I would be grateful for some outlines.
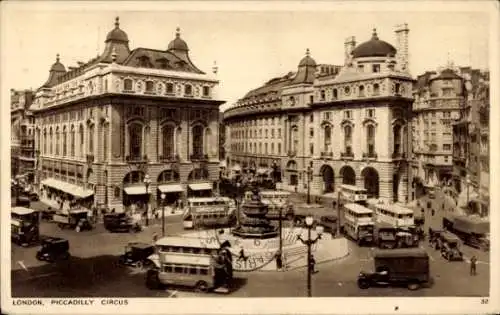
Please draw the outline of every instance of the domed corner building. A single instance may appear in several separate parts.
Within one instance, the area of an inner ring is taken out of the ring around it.
[[[65,67],[59,57],[50,69],[47,81],[37,90],[32,108],[35,118],[35,142],[37,157],[36,182],[41,192],[42,199],[57,207],[55,199],[59,197],[67,201],[75,201],[87,207],[106,207],[117,212],[133,209],[144,211],[149,203],[150,208],[160,206],[162,194],[166,205],[191,196],[209,195],[219,175],[218,141],[219,123],[219,106],[225,102],[217,99],[218,80],[211,74],[206,74],[194,65],[189,56],[188,46],[178,28],[173,40],[162,45],[162,49],[140,48],[131,49],[128,36],[116,18],[114,28],[107,33],[103,53],[87,62],[80,62],[74,67]]]
[[[347,38],[344,45],[345,57],[343,66],[316,63],[308,49],[295,71],[269,81],[262,86],[249,92],[233,106],[223,113],[226,131],[226,160],[229,169],[265,174],[281,184],[281,188],[306,194],[309,183],[311,196],[321,196],[323,200],[336,198],[335,192],[341,184],[350,184],[367,188],[370,197],[407,202],[411,185],[408,162],[410,157],[411,133],[410,127],[413,79],[409,72],[408,51],[408,26],[404,24],[396,28],[396,47],[380,39],[375,29],[368,41],[357,45],[354,37]],[[312,174],[308,176],[307,170],[312,166]]]

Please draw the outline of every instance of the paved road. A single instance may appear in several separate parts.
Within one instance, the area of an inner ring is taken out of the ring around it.
[[[67,238],[70,242],[72,258],[67,262],[49,264],[37,261],[35,255],[38,247],[25,248],[12,245],[12,293],[14,297],[71,297],[75,296],[128,297],[169,297],[173,289],[182,297],[198,296],[187,289],[175,288],[165,291],[149,291],[144,284],[144,274],[132,268],[116,266],[116,261],[129,241],[151,242],[153,233],[161,234],[161,226],[156,224],[139,233],[108,233],[100,224],[95,230],[78,233],[72,230],[61,230],[53,223],[43,222],[41,226],[42,235],[60,236]],[[415,291],[410,291],[404,288],[372,288],[361,291],[356,284],[357,275],[362,270],[370,271],[373,267],[372,249],[364,247],[360,248],[350,241],[350,255],[337,261],[317,265],[318,273],[314,275],[312,284],[313,296],[320,297],[375,296],[487,296],[489,288],[489,254],[470,247],[462,247],[466,258],[475,255],[479,260],[477,276],[469,276],[469,262],[448,262],[441,257],[438,251],[430,249],[425,241],[420,245],[431,254],[431,272],[435,283],[430,287]],[[304,268],[283,272],[265,272],[235,273],[235,287],[230,297],[302,297],[306,295],[306,274]],[[167,235],[184,233],[179,216],[167,217]],[[213,298],[227,295],[207,294]]]

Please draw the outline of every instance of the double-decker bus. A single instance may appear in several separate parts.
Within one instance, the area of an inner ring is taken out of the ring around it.
[[[13,207],[11,210],[11,240],[21,245],[25,246],[38,241],[40,236],[39,231],[39,212],[28,208],[22,207]]]
[[[414,212],[410,209],[402,206],[398,204],[379,202],[371,202],[369,206],[374,212],[374,215],[376,223],[385,223],[397,228],[409,228],[414,226]]]
[[[219,197],[204,197],[202,198],[189,198],[187,201],[187,209],[183,216],[183,225],[185,229],[198,228],[203,228],[226,227],[232,225],[235,221],[235,213],[231,210],[228,202],[226,199]]]
[[[289,199],[290,197],[290,192],[285,191],[263,190],[259,192],[259,196],[262,202],[268,206],[268,211],[265,218],[272,220],[280,220],[280,211],[281,213],[281,219],[293,220],[294,216],[294,209]],[[248,191],[245,194],[245,200],[251,200],[254,192]]]
[[[367,199],[367,189],[352,185],[342,184],[340,187],[340,197],[341,203],[365,203]]]
[[[342,226],[344,233],[354,240],[360,245],[363,243],[369,243],[373,242],[374,225],[373,218],[373,211],[359,204],[355,203],[349,203],[342,206],[343,222]]]
[[[227,293],[233,277],[232,260],[232,256],[229,250],[222,243],[222,247],[216,240],[207,240],[199,238],[177,237],[164,237],[160,239],[155,243],[156,253],[149,257],[155,267],[147,271],[146,284],[148,288],[155,289],[167,285],[178,285],[194,287],[196,291],[205,292],[218,289],[222,292]]]

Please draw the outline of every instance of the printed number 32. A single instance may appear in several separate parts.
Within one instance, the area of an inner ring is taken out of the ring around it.
[[[483,298],[485,299],[481,299],[480,303],[483,304],[488,304],[489,303],[489,299]]]

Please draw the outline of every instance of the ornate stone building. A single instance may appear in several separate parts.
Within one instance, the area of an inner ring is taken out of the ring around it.
[[[396,32],[397,49],[379,38],[375,29],[370,40],[357,45],[354,37],[349,37],[345,43],[345,60],[343,66],[323,65],[318,66],[308,51],[299,64],[297,71],[269,81],[263,86],[251,91],[223,114],[226,126],[227,158],[229,166],[245,168],[253,164],[262,168],[269,168],[274,164],[285,189],[305,192],[310,184],[311,194],[319,196],[328,195],[343,183],[366,187],[371,196],[403,201],[407,201],[410,187],[408,161],[411,150],[411,132],[408,128],[411,116],[412,92],[413,79],[409,73],[408,50],[408,28],[405,24],[397,27]],[[312,165],[312,178],[308,170]]]
[[[34,140],[34,118],[32,113],[29,109],[33,100],[33,91],[29,90],[11,90],[11,177],[24,177],[27,183],[31,183],[34,178],[35,163]]]
[[[85,63],[79,63],[78,67],[65,68],[58,56],[51,68],[47,82],[38,89],[33,107],[36,123],[37,175],[39,182],[45,189],[64,193],[69,197],[84,199],[98,205],[105,205],[118,211],[133,203],[146,203],[149,199],[154,205],[164,191],[168,203],[193,194],[201,190],[210,190],[219,174],[218,140],[219,118],[219,106],[225,102],[217,100],[217,79],[199,70],[190,60],[188,45],[181,37],[179,30],[166,49],[135,48],[131,51],[127,34],[121,29],[117,17],[114,29],[107,34],[103,54]]]
[[[474,70],[465,67],[464,77],[465,101],[460,111],[460,119],[453,124],[453,185],[458,194],[458,206],[466,208],[471,212],[485,216],[489,216],[489,110],[490,106],[489,95],[489,72]]]

